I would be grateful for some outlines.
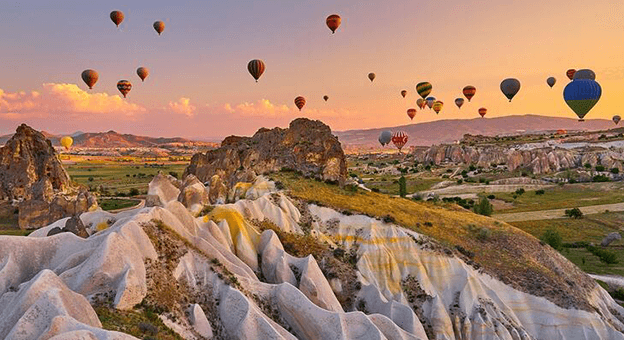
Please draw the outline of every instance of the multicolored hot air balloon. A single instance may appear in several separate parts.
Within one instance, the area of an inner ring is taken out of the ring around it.
[[[391,131],[386,130],[381,133],[378,139],[381,145],[384,146],[388,144],[392,139],[392,135],[393,136]]]
[[[260,77],[264,72],[266,67],[263,61],[258,59],[253,59],[255,60],[251,60],[248,64],[248,70],[249,72],[257,82]]]
[[[82,71],[81,77],[82,79],[90,89],[92,89],[94,85],[95,85],[99,78],[98,74],[95,70],[89,69]]]
[[[500,88],[503,93],[509,100],[511,103],[511,101],[515,95],[519,92],[521,85],[520,81],[514,78],[508,78],[504,80],[500,83]]]
[[[612,118],[612,120],[617,126],[621,120],[621,117],[619,115],[615,115]]]
[[[571,80],[573,80],[574,76],[576,72],[576,70],[574,69],[570,69],[566,71],[566,76]]]
[[[427,97],[426,99],[426,103],[429,108],[431,109],[433,106],[436,100],[436,98],[434,97]]]
[[[117,27],[122,23],[124,19],[124,15],[123,12],[117,10],[110,12],[110,19],[114,22]]]
[[[412,121],[416,114],[416,109],[412,108],[411,108],[407,110],[407,114]]]
[[[304,97],[303,96],[299,96],[295,98],[294,102],[298,109],[301,111],[304,106],[306,103],[306,101]]]
[[[479,108],[478,112],[479,114],[482,118],[486,115],[487,111],[487,109],[482,107],[483,108]]]
[[[433,105],[433,109],[438,115],[441,110],[442,110],[444,103],[441,101],[436,101]]]
[[[406,144],[408,140],[408,136],[405,132],[401,131],[400,131],[393,133],[392,139],[391,139],[394,145],[398,148],[399,152],[401,152],[401,150]]]
[[[326,18],[326,24],[328,27],[332,32],[332,34],[334,34],[341,24],[341,18],[340,16],[336,14],[332,14]]]
[[[596,81],[588,79],[577,79],[569,83],[564,90],[564,99],[570,108],[576,113],[579,118],[579,121],[584,121],[584,116],[594,107],[601,97],[601,86]]]
[[[165,27],[165,23],[161,21],[157,21],[153,23],[153,27],[158,34],[159,36],[164,31]]]
[[[595,72],[589,69],[582,69],[577,71],[576,71],[574,75],[572,80],[585,79],[595,80],[596,78]]]
[[[329,97],[328,95],[324,95],[323,97],[324,101],[328,101]]]
[[[463,98],[456,98],[455,101],[455,103],[460,110],[463,105],[465,101]]]
[[[426,107],[427,103],[423,98],[418,98],[416,102],[418,107],[421,109],[424,109]]]
[[[373,82],[373,80],[374,80],[376,76],[374,72],[373,74],[372,72],[368,74],[368,77],[371,82]]]
[[[553,87],[556,83],[556,78],[554,77],[550,77],[546,79],[547,84],[551,87],[549,88],[553,88]]]
[[[419,95],[424,99],[430,94],[432,90],[432,86],[431,83],[427,82],[421,82],[416,85],[416,90]]]
[[[124,97],[125,99],[128,92],[129,93],[132,88],[132,84],[129,81],[125,80],[120,80],[119,82],[118,80],[117,87],[120,92],[121,92]]]
[[[400,92],[403,98],[405,98],[407,94],[407,90],[403,90]]]
[[[475,94],[476,93],[476,89],[474,86],[468,85],[463,88],[463,93],[466,98],[470,102],[472,98]]]
[[[73,138],[69,136],[65,136],[61,138],[60,143],[66,150],[69,150],[70,148],[73,144]]]
[[[137,72],[137,74],[143,82],[149,75],[149,69],[148,69],[145,67],[139,67],[136,72]]]

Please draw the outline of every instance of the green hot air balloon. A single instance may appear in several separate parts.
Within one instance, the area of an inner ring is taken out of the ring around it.
[[[416,90],[419,95],[424,99],[430,94],[432,90],[432,86],[431,83],[427,82],[421,82],[416,85]]]
[[[508,98],[510,102],[519,91],[521,86],[521,85],[520,81],[514,78],[508,78],[504,80],[500,83],[500,88],[504,95]]]

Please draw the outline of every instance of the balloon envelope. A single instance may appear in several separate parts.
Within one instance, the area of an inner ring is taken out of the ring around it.
[[[612,119],[615,124],[618,125],[618,124],[621,120],[621,117],[618,115],[614,115]]]
[[[407,114],[409,117],[409,118],[413,120],[414,116],[415,118],[416,113],[416,109],[412,108],[411,108],[407,110]]]
[[[595,80],[596,77],[595,72],[589,69],[582,69],[580,70],[579,70],[574,73],[573,80],[584,79]]]
[[[456,100],[455,98],[455,103],[457,106],[460,110],[463,105],[465,101],[463,98],[457,98]]]
[[[424,99],[420,98],[416,101],[418,107],[421,109],[424,109],[427,104],[427,103]]]
[[[123,12],[117,10],[110,12],[110,17],[112,21],[116,24],[117,27],[121,24],[124,19],[124,15]]]
[[[117,87],[124,97],[125,99],[127,94],[128,93],[129,93],[132,87],[132,85],[129,81],[125,80],[121,80],[117,83]]]
[[[520,81],[514,78],[508,78],[504,80],[500,83],[500,88],[504,95],[508,98],[510,102],[513,98],[519,91],[521,86]]]
[[[402,97],[405,98],[407,94],[407,90],[402,90],[401,93]]]
[[[341,18],[340,16],[336,14],[332,14],[326,18],[326,24],[328,27],[332,32],[332,34],[334,34],[336,30],[337,30],[341,23]]]
[[[154,22],[153,26],[156,31],[160,36],[163,31],[164,31],[165,27],[165,26],[164,22],[160,21],[155,21],[157,22]]]
[[[587,79],[579,79],[571,82],[564,88],[564,99],[570,108],[576,113],[579,118],[579,121],[583,121],[585,115],[594,107],[601,97],[601,86],[596,81]]]
[[[390,142],[392,138],[392,132],[387,130],[381,133],[378,139],[381,145],[384,146]]]
[[[65,136],[61,138],[60,143],[66,150],[69,150],[73,143],[73,141],[72,137],[68,136]]]
[[[431,109],[433,106],[436,100],[436,98],[434,97],[427,97],[426,99],[426,103],[429,108]]]
[[[550,87],[551,89],[556,83],[556,78],[554,77],[548,77],[546,81],[547,83]]]
[[[416,85],[416,90],[419,95],[424,99],[430,94],[432,90],[432,86],[431,83],[427,82],[421,82]]]
[[[571,80],[573,80],[574,74],[575,76],[576,70],[574,69],[570,69],[566,71],[566,76]]]
[[[433,105],[433,109],[436,113],[437,114],[442,110],[443,106],[443,102],[441,101],[436,101]]]
[[[328,101],[329,97],[330,96],[324,95],[326,96],[323,96],[324,101]]]
[[[94,85],[95,85],[99,78],[99,76],[97,72],[91,69],[87,69],[82,72],[81,77],[82,79],[91,90]]]
[[[464,87],[462,92],[463,92],[464,95],[468,100],[470,102],[472,98],[475,94],[476,92],[476,88],[473,86],[469,85],[465,87]]]
[[[369,78],[371,82],[375,79],[376,76],[375,73],[369,73],[368,75],[368,79]]]
[[[306,102],[305,98],[301,96],[299,96],[295,98],[294,102],[298,109],[301,111],[304,106]]]
[[[408,136],[405,132],[401,131],[397,132],[395,132],[392,137],[392,141],[395,146],[399,149],[400,152],[403,147],[404,147],[408,140]]]
[[[143,82],[146,78],[147,78],[149,74],[149,70],[147,68],[143,67],[139,67],[137,70],[137,74]]]
[[[480,108],[478,111],[479,115],[482,117],[484,117],[486,114],[487,113],[487,109],[485,108]]]
[[[258,83],[258,80],[264,72],[266,67],[263,61],[258,59],[253,59],[255,60],[251,60],[248,64],[248,70],[249,72]]]

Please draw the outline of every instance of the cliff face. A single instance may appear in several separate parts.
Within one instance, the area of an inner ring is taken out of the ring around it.
[[[607,169],[616,168],[622,170],[622,162],[624,158],[623,150],[615,148],[591,147],[586,147],[569,149],[552,146],[531,148],[515,146],[508,147],[494,146],[440,145],[414,153],[418,162],[431,163],[438,165],[445,163],[458,164],[473,164],[479,166],[487,167],[493,164],[505,164],[510,171],[520,168],[525,168],[536,174],[546,174],[561,171],[567,169],[582,168],[587,162],[593,167],[599,164]]]
[[[211,200],[214,204],[217,199],[215,190],[222,191],[223,186],[231,189],[238,182],[252,182],[256,175],[279,171],[283,169],[291,169],[322,180],[344,183],[347,175],[347,170],[345,158],[341,145],[328,126],[319,121],[313,121],[302,117],[291,122],[289,128],[260,129],[251,137],[230,136],[223,141],[220,148],[209,151],[205,154],[197,154],[193,156],[190,164],[185,171],[184,176],[194,174],[201,182],[211,182]]]
[[[16,202],[19,212],[19,227],[24,228],[33,228],[43,226],[61,218],[89,210],[97,206],[96,198],[85,190],[73,187],[69,177],[58,158],[55,150],[48,139],[41,133],[22,123],[17,129],[15,134],[0,150],[0,200],[7,200]]]

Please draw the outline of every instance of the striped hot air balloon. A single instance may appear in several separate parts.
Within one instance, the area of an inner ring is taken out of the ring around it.
[[[264,72],[266,67],[263,61],[259,59],[253,59],[255,60],[251,60],[248,64],[248,70],[249,72],[258,83],[258,80]]]
[[[487,109],[482,107],[483,108],[479,108],[478,112],[479,114],[482,118],[486,115],[487,111]]]
[[[426,107],[427,103],[423,98],[419,98],[418,100],[417,98],[417,105],[420,109],[424,109]]]
[[[298,109],[301,111],[304,106],[305,106],[306,102],[305,98],[303,96],[299,96],[295,98],[294,102]]]
[[[566,71],[566,76],[571,80],[573,80],[574,76],[576,72],[576,70],[574,69],[570,69]]]
[[[411,108],[407,110],[407,114],[412,121],[416,114],[416,109],[412,108]]]
[[[125,99],[126,97],[126,96],[130,91],[132,89],[132,85],[129,81],[125,80],[121,80],[117,83],[117,87],[124,97]]]
[[[432,90],[432,86],[431,83],[427,82],[421,82],[416,85],[416,90],[419,95],[424,99],[430,94]]]
[[[334,34],[341,24],[341,18],[340,16],[336,14],[331,14],[333,15],[329,15],[326,19],[326,24],[328,27],[332,32],[332,34]]]
[[[601,87],[598,82],[588,79],[578,79],[569,83],[564,90],[564,99],[568,105],[577,115],[580,121],[584,121],[584,116],[594,107],[601,97]]]
[[[433,105],[432,109],[437,113],[435,114],[440,114],[438,113],[442,110],[444,103],[441,101],[436,101]]]
[[[464,87],[462,92],[466,98],[470,102],[471,100],[474,96],[476,92],[476,88],[474,86],[470,85]]]
[[[463,98],[456,98],[455,101],[455,103],[460,110],[463,105],[465,101]]]
[[[434,97],[427,97],[426,99],[426,103],[429,108],[431,109],[436,101],[436,98]]]
[[[398,148],[399,152],[401,152],[401,150],[406,144],[408,140],[408,136],[405,132],[401,131],[400,131],[393,133],[392,140],[393,144]]]

